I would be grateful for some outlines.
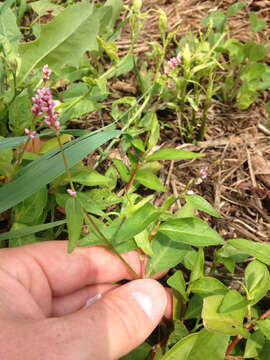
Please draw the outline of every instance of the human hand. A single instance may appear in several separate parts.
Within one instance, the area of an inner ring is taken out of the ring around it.
[[[124,279],[132,279],[132,275],[116,256],[103,247],[76,248],[72,254],[67,254],[67,241],[53,241],[32,244],[21,247],[0,250],[0,359],[11,360],[110,360],[117,359],[132,350],[145,340],[159,323],[169,307],[170,300],[165,290],[157,281],[149,279],[135,280],[121,286],[109,284]],[[125,259],[139,275],[141,271],[141,265],[136,251],[122,255]],[[90,303],[96,300],[91,306],[85,307],[86,302]]]

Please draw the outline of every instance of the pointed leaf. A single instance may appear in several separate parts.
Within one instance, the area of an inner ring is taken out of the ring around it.
[[[247,288],[248,292],[247,297],[251,304],[252,305],[256,304],[260,300],[263,298],[268,291],[270,286],[270,275],[268,269],[266,265],[257,260],[253,260],[255,261],[250,262],[246,268],[245,273],[245,281]]]
[[[167,190],[156,175],[149,171],[141,169],[139,169],[136,174],[135,176],[135,180],[136,180],[141,184],[150,189],[159,191],[166,192]]]
[[[228,243],[237,249],[241,250],[242,252],[254,257],[255,257],[262,262],[268,265],[270,265],[270,244],[266,243],[262,243],[254,242],[249,240],[238,238],[240,239],[232,239],[227,241],[227,244]]]
[[[203,249],[201,246],[197,252],[197,256],[192,268],[192,270],[190,276],[190,282],[192,282],[204,276],[204,254]]]
[[[235,290],[229,290],[225,295],[222,302],[220,307],[219,310],[220,313],[226,313],[234,311],[247,307],[247,306],[249,303],[249,301],[240,294],[240,293]]]
[[[190,284],[190,291],[203,297],[213,295],[226,294],[228,291],[227,287],[221,282],[217,279],[212,277],[202,277],[202,278],[195,281]]]
[[[181,219],[177,219],[168,221],[162,224],[159,228],[159,232],[163,233],[170,237],[173,241],[180,242],[196,246],[206,246],[223,244],[224,242],[218,233],[211,228],[202,220],[198,218],[185,218]]]
[[[205,155],[179,149],[169,148],[167,149],[162,149],[157,151],[144,159],[147,161],[167,160],[183,160],[197,158],[202,157]]]
[[[66,214],[68,231],[69,239],[68,248],[68,252],[71,253],[74,249],[76,246],[79,239],[83,222],[83,210],[80,201],[76,198],[71,197],[73,198],[68,199],[66,203],[66,208],[65,206]]]
[[[209,202],[202,197],[196,194],[191,194],[193,195],[186,195],[186,199],[187,203],[191,204],[194,208],[209,214],[215,217],[219,218],[221,217],[219,213],[215,210]]]
[[[182,295],[186,302],[187,300],[188,302],[188,297],[186,293],[186,285],[185,280],[181,271],[179,270],[180,271],[176,271],[174,275],[173,275],[167,280],[167,284],[172,288],[176,290]]]

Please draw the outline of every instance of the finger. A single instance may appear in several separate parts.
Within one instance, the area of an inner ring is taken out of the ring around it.
[[[36,299],[41,296],[45,299],[49,290],[53,296],[62,296],[73,292],[89,285],[101,283],[106,283],[128,279],[132,279],[133,276],[125,265],[121,262],[117,256],[104,247],[100,246],[77,248],[70,254],[67,253],[67,241],[51,241],[49,242],[43,242],[10,249],[1,249],[0,254],[0,260],[2,268],[20,281],[31,293]],[[132,251],[122,255],[140,277],[142,269],[137,251]]]
[[[80,357],[75,359],[86,359],[113,360],[119,358],[133,349],[143,342],[151,333],[159,323],[164,314],[167,304],[167,295],[163,287],[156,281],[149,279],[136,280],[106,293],[102,298],[88,308],[71,315],[61,318],[62,326],[70,331],[69,335],[70,343],[66,345],[70,352],[74,351],[74,346],[78,346],[80,350]]]
[[[102,296],[109,291],[119,286],[115,284],[100,284],[96,285],[91,285],[67,295],[53,298],[52,300],[52,304],[51,317],[58,317],[70,314],[79,310],[85,307],[87,302],[89,303],[89,300],[93,299],[92,302],[99,298],[99,296]]]

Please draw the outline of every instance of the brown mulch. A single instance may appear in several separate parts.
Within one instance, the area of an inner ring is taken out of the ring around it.
[[[184,162],[173,162],[164,165],[161,175],[170,193],[178,195],[192,178],[196,179],[201,168],[208,166],[210,170],[208,176],[201,185],[193,186],[193,190],[208,200],[222,215],[222,219],[214,219],[201,214],[225,239],[234,238],[244,238],[256,241],[263,242],[270,240],[270,128],[263,125],[269,122],[265,109],[266,102],[270,100],[270,94],[266,92],[248,109],[243,111],[215,100],[211,104],[208,116],[208,130],[205,137],[205,141],[196,145],[183,143],[180,134],[172,130],[167,130],[162,133],[162,147],[174,147],[194,151],[204,152],[205,157],[199,160]],[[166,13],[168,18],[168,31],[174,31],[179,27],[178,37],[199,30],[201,20],[212,11],[219,9],[224,11],[237,1],[231,0],[206,1],[190,0],[143,0],[143,11],[162,8]],[[270,0],[253,1],[246,1],[246,6],[230,20],[230,35],[242,41],[269,41],[270,25],[262,32],[251,35],[249,21],[249,12],[254,11],[263,19],[270,19]],[[159,41],[158,16],[157,12],[151,11],[134,51],[139,56],[144,56],[145,51],[151,51],[149,41]],[[117,44],[120,54],[124,55],[130,47],[129,29],[126,25]],[[133,95],[136,88],[132,78],[125,84]],[[161,203],[166,195],[162,195],[156,202]],[[174,210],[182,206],[179,201]],[[121,97],[121,85],[117,89]],[[266,61],[270,64],[270,53]],[[124,88],[122,96],[127,95]],[[176,122],[176,118],[169,121]],[[129,0],[124,4],[130,4]]]

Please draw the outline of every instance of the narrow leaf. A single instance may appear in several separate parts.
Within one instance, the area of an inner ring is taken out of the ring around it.
[[[202,157],[205,155],[179,149],[169,148],[167,149],[162,149],[157,151],[151,155],[145,158],[147,159],[144,160],[149,161],[168,160],[184,160]]]
[[[83,222],[83,210],[80,201],[76,198],[71,197],[73,198],[68,199],[66,203],[66,208],[65,206],[66,214],[68,231],[69,239],[68,248],[68,252],[71,253],[74,249],[76,246],[79,239]]]
[[[209,214],[215,217],[219,218],[221,217],[219,213],[213,208],[211,204],[202,197],[196,194],[191,194],[193,195],[186,195],[186,199],[187,203],[191,204],[194,208]]]

